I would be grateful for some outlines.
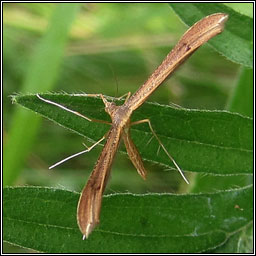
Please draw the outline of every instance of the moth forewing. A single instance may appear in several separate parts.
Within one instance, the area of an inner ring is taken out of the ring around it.
[[[106,142],[96,164],[92,173],[90,176],[86,185],[82,191],[79,201],[77,211],[77,219],[78,225],[81,231],[84,236],[84,238],[88,238],[89,235],[94,228],[99,222],[102,198],[108,179],[113,161],[115,155],[121,138],[121,128],[112,126],[106,138]]]
[[[166,78],[172,74],[174,70],[180,66],[188,57],[202,45],[215,36],[222,32],[224,27],[224,24],[228,18],[228,15],[223,13],[217,13],[208,16],[199,21],[186,31],[179,41],[176,45],[167,56],[160,65],[152,74],[144,84],[130,97],[126,103],[127,107],[131,108],[133,111],[143,104],[146,100],[162,83]]]

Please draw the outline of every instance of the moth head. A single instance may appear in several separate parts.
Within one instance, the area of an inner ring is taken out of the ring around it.
[[[102,97],[103,102],[105,105],[105,110],[111,117],[115,114],[114,113],[117,109],[117,107],[115,103],[113,102],[107,101],[107,100],[106,98],[102,96],[101,99]]]

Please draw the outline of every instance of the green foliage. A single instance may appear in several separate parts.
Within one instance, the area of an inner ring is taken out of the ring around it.
[[[207,251],[221,245],[236,233],[250,225],[252,218],[252,187],[213,193],[183,195],[153,194],[140,196],[119,194],[105,197],[103,202],[100,228],[85,242],[79,240],[80,232],[75,223],[76,205],[79,195],[65,191],[57,191],[53,189],[20,188],[17,192],[17,196],[10,194],[16,192],[13,188],[9,190],[10,198],[22,197],[21,204],[31,205],[40,212],[27,213],[13,210],[13,204],[19,209],[19,205],[10,202],[10,211],[6,205],[7,227],[16,226],[15,230],[9,229],[9,241],[49,253],[60,252],[66,253],[75,251],[86,252],[184,252],[182,253]],[[149,116],[159,137],[164,141],[168,151],[175,150],[175,158],[184,169],[191,171],[225,175],[229,174],[252,173],[252,119],[223,111],[208,111],[177,109],[151,103],[145,103],[134,115],[134,121]],[[90,122],[84,119],[50,104],[45,103],[34,95],[13,97],[13,101],[33,110],[67,128],[94,141],[101,137],[106,131],[106,125]],[[44,94],[40,97],[56,102],[91,118],[109,121],[100,98],[81,96],[73,96],[62,94]],[[162,154],[155,154],[158,146],[156,141],[149,144],[145,151],[145,145],[151,136],[147,126],[141,126],[139,130],[132,130],[133,138],[143,158],[161,164],[169,165],[170,161]],[[37,231],[43,241],[47,241],[51,237],[59,237],[56,241],[52,241],[51,246],[45,247],[35,233],[35,239],[28,239],[32,229]],[[23,231],[22,240],[13,235],[17,228]],[[68,246],[60,246],[67,237],[71,238]],[[12,217],[10,212],[19,212],[18,216]],[[20,219],[20,216],[29,216],[28,220]]]
[[[133,121],[149,118],[155,131],[163,142],[168,151],[185,171],[197,172],[201,172],[218,175],[239,174],[251,174],[253,165],[253,124],[252,119],[233,113],[222,111],[189,110],[180,108],[173,108],[163,105],[151,103],[146,103],[133,114]],[[13,101],[40,114],[73,131],[88,138],[94,142],[100,139],[107,131],[108,125],[89,121],[39,99],[34,95],[27,96],[17,96],[13,97]],[[41,94],[40,96],[78,112],[90,118],[101,120],[110,121],[108,116],[104,110],[104,104],[100,98],[81,96],[74,96],[62,94]],[[152,134],[147,124],[132,126],[132,137],[140,152],[142,157],[147,160],[170,167],[175,169],[170,160],[162,150],[157,156],[157,153],[159,145],[156,139],[151,140]]]
[[[178,253],[203,252],[208,251],[221,245],[241,230],[247,227],[253,221],[253,210],[252,206],[253,196],[253,188],[249,187],[207,194],[191,194],[185,195],[163,194],[147,194],[143,195],[123,194],[115,194],[104,197],[101,216],[101,224],[91,235],[87,241],[83,241],[76,223],[76,204],[79,197],[78,193],[63,190],[44,188],[27,187],[19,188],[4,188],[4,240],[43,252],[52,253],[72,253],[76,252],[85,253]]]

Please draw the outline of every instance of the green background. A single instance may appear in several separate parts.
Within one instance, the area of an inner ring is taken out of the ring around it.
[[[83,149],[82,142],[87,142],[81,137],[46,120],[34,124],[40,128],[34,129],[30,118],[34,118],[35,114],[31,112],[25,131],[27,138],[20,143],[14,144],[8,149],[8,143],[12,140],[10,131],[16,129],[16,137],[23,136],[22,124],[25,120],[16,118],[18,111],[29,112],[11,103],[10,95],[21,92],[26,93],[46,92],[48,91],[74,93],[100,93],[113,96],[121,96],[129,91],[134,92],[159,64],[188,27],[184,24],[167,4],[80,4],[80,11],[74,4],[66,14],[64,10],[56,10],[56,4],[14,4],[4,3],[4,84],[3,88],[4,112],[4,149],[16,152],[4,167],[5,169],[15,162],[15,174],[7,180],[5,185],[28,185],[54,187],[77,191],[81,190],[100,153],[100,146],[88,154],[74,159],[51,171],[47,169],[51,164]],[[251,81],[252,73],[250,69],[242,69],[240,65],[230,61],[216,52],[206,44],[197,52],[162,86],[148,100],[164,104],[174,103],[186,108],[216,110],[222,110],[226,108],[235,87],[241,81],[240,77]],[[164,167],[145,162],[149,175],[147,180],[143,181],[125,155],[118,154],[113,165],[111,178],[105,194],[130,191],[132,193],[163,192],[182,193],[192,191],[214,191],[217,184],[226,182],[227,178],[219,176],[210,177],[199,174],[195,179],[191,173],[189,177],[197,186],[185,186],[176,171],[166,171]],[[47,28],[48,22],[62,23],[64,18],[71,31],[59,30],[60,35],[56,36],[54,29],[47,40],[57,43],[52,49],[52,55],[49,49],[37,47]],[[47,64],[42,67],[46,73],[42,73],[42,77],[33,77],[36,72],[31,63],[42,61]],[[251,5],[243,4],[239,6],[230,6],[245,15],[252,16]],[[239,179],[242,185],[250,183],[250,177],[241,175]],[[6,245],[6,252],[22,251],[21,249]],[[252,101],[252,95],[249,91],[247,101]],[[236,105],[232,105],[234,111],[238,111],[235,107],[242,103],[238,101]],[[250,116],[252,111],[242,110]],[[55,36],[61,41],[56,42]],[[235,180],[232,184],[239,185]],[[24,157],[19,158],[24,151]],[[29,148],[29,155],[25,154]]]

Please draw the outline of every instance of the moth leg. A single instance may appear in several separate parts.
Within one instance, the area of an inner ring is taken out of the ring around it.
[[[179,172],[186,183],[189,184],[189,182],[178,165],[173,158],[166,149],[161,141],[158,137],[153,128],[149,119],[142,119],[144,120],[135,121],[137,122],[132,122],[131,125],[139,124],[144,123],[148,123],[150,129],[152,133],[157,140],[159,144],[162,148],[166,154],[173,163]]]
[[[94,119],[89,118],[82,114],[76,111],[70,109],[60,104],[50,100],[48,100],[42,97],[38,94],[35,95],[41,100],[47,103],[58,107],[64,110],[74,114],[83,118],[87,120],[88,121],[92,122],[96,122],[103,123],[111,125],[111,123],[106,121]]]
[[[68,161],[68,160],[77,156],[88,152],[92,150],[92,149],[106,138],[106,135],[103,136],[103,137],[91,146],[89,147],[85,146],[87,147],[87,149],[74,154],[60,161],[49,167],[49,169],[51,169],[63,163],[64,162]]]

